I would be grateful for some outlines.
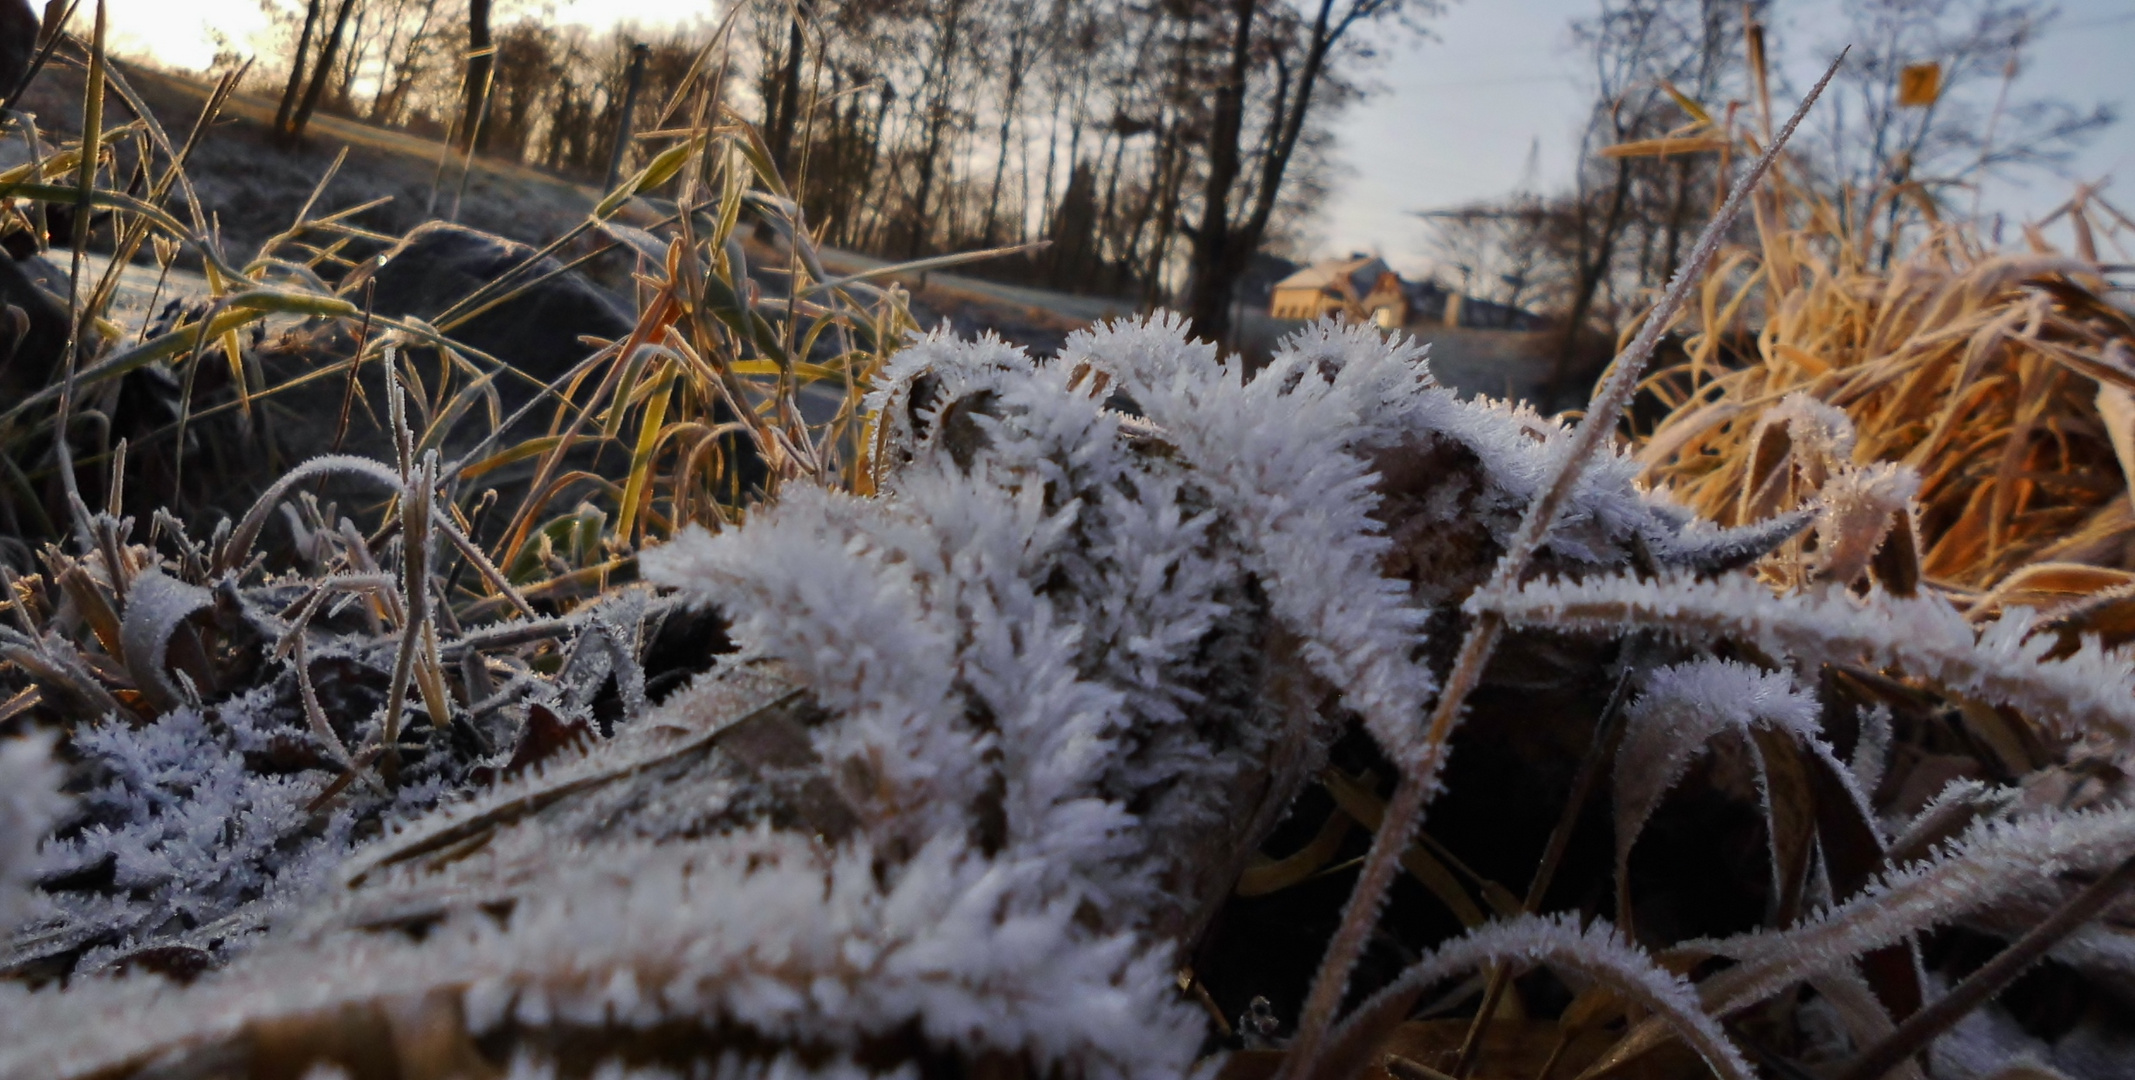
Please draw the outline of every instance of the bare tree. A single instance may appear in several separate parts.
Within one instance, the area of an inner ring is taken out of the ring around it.
[[[773,159],[782,172],[791,173],[793,164],[791,159],[792,143],[799,118],[805,49],[804,20],[812,15],[812,5],[802,0],[793,4],[788,20],[788,34],[779,74],[774,108],[769,119],[769,143]]]
[[[342,45],[352,11],[356,6],[356,0],[342,0],[335,17],[333,24],[301,102],[282,133],[284,138],[293,142],[301,139],[328,82],[335,72],[337,57]]]
[[[1563,285],[1555,243],[1565,207],[1529,193],[1501,203],[1482,203],[1422,214],[1432,225],[1432,246],[1439,262],[1457,272],[1462,294],[1491,301],[1519,310]]]
[[[279,103],[273,129],[276,138],[283,137],[288,132],[292,115],[303,87],[313,35],[321,13],[322,0],[307,0],[305,12],[292,57],[292,67]]]
[[[1046,236],[1056,241],[1051,253],[989,265],[983,272],[1060,287],[1176,303],[1193,283],[1227,296],[1221,279],[1266,245],[1283,243],[1324,197],[1329,117],[1356,94],[1355,69],[1373,50],[1353,28],[1386,18],[1413,27],[1439,0],[756,0],[743,10],[756,63],[743,76],[755,90],[767,146],[811,221],[832,241],[878,254],[921,255]],[[457,131],[459,142],[573,175],[598,175],[612,149],[631,32],[597,33],[514,18],[513,0],[317,0],[315,12],[285,0],[281,3],[284,47],[303,45],[290,119],[328,102],[428,136]],[[703,44],[702,27],[669,45],[656,42],[645,107],[665,102],[669,53],[680,71]]]
[[[1683,239],[1702,218],[1699,188],[1714,184],[1711,158],[1681,155],[1659,158],[1603,155],[1608,146],[1661,137],[1689,118],[1675,94],[1693,103],[1746,95],[1748,40],[1763,31],[1756,21],[1762,4],[1720,0],[1607,0],[1596,19],[1574,23],[1574,37],[1588,49],[1596,95],[1582,141],[1577,186],[1565,223],[1571,261],[1570,285],[1563,317],[1566,333],[1552,381],[1561,386],[1573,374],[1597,299],[1609,285],[1618,296],[1629,296],[1672,275]],[[1649,241],[1630,267],[1631,281],[1615,282],[1627,234]],[[1650,241],[1660,237],[1665,251],[1655,260]]]
[[[1184,306],[1197,335],[1217,340],[1227,335],[1233,286],[1264,238],[1277,206],[1285,176],[1328,75],[1328,65],[1355,27],[1383,20],[1406,24],[1438,7],[1424,0],[1317,0],[1308,26],[1299,26],[1297,13],[1286,6],[1257,0],[1229,0],[1227,61],[1217,86],[1206,151],[1207,164],[1198,225],[1193,229],[1191,266]],[[1248,171],[1244,131],[1257,66],[1263,83],[1272,77],[1273,85],[1264,87],[1265,135],[1253,152],[1258,168],[1250,189],[1234,208],[1233,199]]]
[[[375,33],[381,34],[379,86],[367,115],[373,123],[399,123],[421,80],[430,74],[441,50],[441,36],[433,31],[445,18],[440,0],[387,0],[391,8],[382,8]]]
[[[492,0],[468,0],[468,43],[466,72],[459,126],[459,144],[468,147],[475,146],[493,75],[495,62],[494,43],[491,27]]]
[[[2039,0],[1865,0],[1848,6],[1852,50],[1823,125],[1830,180],[1854,193],[1845,203],[1852,224],[1863,236],[1881,226],[1881,260],[1888,262],[1914,206],[1898,195],[1906,188],[1931,198],[1977,189],[1987,175],[2058,169],[2074,151],[2115,120],[2114,110],[2103,103],[2084,109],[2063,100],[2020,93],[2018,82],[2027,49],[2059,12]],[[1914,70],[1913,94],[1905,94],[1908,68]]]

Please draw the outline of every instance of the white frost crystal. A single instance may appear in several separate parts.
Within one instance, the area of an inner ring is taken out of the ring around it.
[[[34,907],[37,899],[31,889],[39,843],[61,811],[65,801],[58,791],[61,769],[50,760],[51,740],[37,736],[0,741],[0,934],[12,931]]]

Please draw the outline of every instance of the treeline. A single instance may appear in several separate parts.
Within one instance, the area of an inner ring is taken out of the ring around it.
[[[1233,289],[1258,251],[1299,253],[1308,219],[1326,192],[1333,117],[1360,95],[1374,54],[1439,10],[1438,0],[742,0],[722,18],[675,29],[562,27],[532,0],[262,0],[281,18],[285,114],[318,107],[463,143],[473,133],[486,153],[597,181],[611,161],[634,46],[649,57],[625,168],[662,147],[663,106],[702,56],[714,55],[724,102],[755,124],[818,234],[832,244],[892,258],[1050,241],[1029,257],[989,262],[983,273],[1182,308],[1208,336],[1225,332]],[[1446,284],[1590,332],[1597,348],[1672,275],[1717,201],[1730,164],[1697,139],[1753,129],[1769,95],[1791,100],[1771,35],[1773,0],[1597,0],[1592,14],[1571,24],[1571,40],[1593,96],[1570,185],[1429,212]],[[1866,0],[1846,6],[1847,25],[1796,47],[1853,54],[1788,166],[1887,261],[1913,228],[1997,172],[2053,164],[2113,119],[2109,110],[2026,96],[2015,80],[2030,46],[2055,16],[2041,0]],[[1619,153],[1675,136],[1681,153]],[[1921,72],[1933,68],[1931,92],[1919,98]]]
[[[798,174],[805,159],[804,207],[834,243],[903,257],[1048,239],[1052,246],[1027,265],[1031,275],[1054,287],[1165,299],[1177,290],[1205,205],[1219,104],[1214,93],[1228,75],[1232,6],[1189,0],[1160,4],[1048,0],[913,0],[835,5],[820,1],[790,10],[752,8],[751,33],[757,56],[756,96],[767,103],[766,135],[786,171]],[[1278,240],[1315,206],[1327,141],[1323,120],[1354,90],[1339,78],[1319,77],[1317,108],[1291,149],[1276,143],[1298,78],[1297,14],[1286,5],[1269,4],[1253,59],[1267,68],[1242,107],[1252,129],[1241,142],[1245,155],[1267,163],[1288,154],[1263,235]],[[1259,175],[1232,176],[1226,201],[1251,206],[1263,196]]]
[[[450,0],[279,0],[287,56],[326,57],[325,108],[433,135],[476,133],[485,152],[591,179],[605,172],[619,118],[632,46],[646,43],[651,57],[635,126],[656,134],[662,105],[712,39],[724,33],[728,101],[757,124],[812,224],[829,243],[898,258],[1050,240],[1043,252],[1003,267],[1044,285],[1172,303],[1186,309],[1204,334],[1224,332],[1232,287],[1257,251],[1290,238],[1323,196],[1331,116],[1359,94],[1358,71],[1391,29],[1413,28],[1439,5],[1426,0],[754,0],[727,22],[649,33],[626,26],[600,33],[558,25],[522,3]],[[656,149],[657,137],[633,145],[634,156]]]
[[[483,152],[587,179],[600,179],[610,159],[619,123],[634,45],[645,44],[649,55],[642,98],[646,118],[653,118],[703,50],[709,33],[701,26],[648,30],[628,24],[597,32],[578,25],[560,26],[509,3],[492,12],[488,3],[463,0],[308,0],[268,8],[278,23],[280,67],[262,74],[284,86],[284,126],[302,127],[294,118],[314,82],[322,87],[320,106],[330,112],[461,144],[473,133]]]

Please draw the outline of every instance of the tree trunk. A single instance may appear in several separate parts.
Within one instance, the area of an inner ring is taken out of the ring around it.
[[[983,246],[991,248],[997,244],[998,216],[1003,179],[1010,150],[1011,128],[1022,80],[1022,46],[1019,42],[1011,50],[1005,95],[998,135],[999,151],[993,176],[983,231]]]
[[[285,138],[288,132],[292,113],[305,80],[307,55],[310,49],[312,37],[322,8],[322,0],[308,0],[305,18],[300,33],[291,73],[281,97],[272,133],[278,140]]]
[[[1057,165],[1060,101],[1062,96],[1056,93],[1053,97],[1051,113],[1048,125],[1048,149],[1045,164],[1043,190],[1040,212],[1041,228],[1050,221],[1055,210],[1055,177]]]
[[[493,40],[490,23],[492,0],[468,0],[468,28],[469,56],[463,93],[463,108],[459,127],[461,148],[472,148],[494,66]]]
[[[790,25],[784,68],[781,78],[779,99],[774,113],[771,146],[773,160],[782,176],[790,178],[792,174],[791,150],[799,111],[799,96],[804,48],[803,30],[797,8]]]
[[[355,13],[353,28],[349,37],[350,44],[345,53],[336,91],[333,99],[334,107],[349,115],[355,115],[355,110],[352,94],[357,75],[367,57],[368,47],[365,38],[365,24],[368,10],[359,10]]]
[[[951,5],[943,22],[943,35],[933,95],[927,106],[927,133],[924,148],[918,162],[918,179],[906,251],[907,257],[915,258],[922,255],[931,232],[931,202],[943,139],[949,118],[950,82],[953,77],[963,3],[959,2]]]
[[[1183,141],[1176,129],[1170,138],[1169,161],[1161,182],[1161,188],[1155,213],[1157,230],[1144,264],[1142,300],[1145,306],[1155,306],[1165,298],[1164,278],[1165,268],[1178,228],[1181,197],[1190,156],[1180,145]]]
[[[287,130],[287,138],[293,142],[301,139],[328,81],[333,74],[336,61],[356,0],[342,0],[323,51],[316,66],[309,86]]]
[[[1094,266],[1086,267],[1088,271],[1104,271],[1109,268],[1105,255],[1105,246],[1108,238],[1116,241],[1120,238],[1114,228],[1114,215],[1117,204],[1118,185],[1128,136],[1120,133],[1115,140],[1105,195],[1097,216],[1095,234],[1088,253],[1094,260]],[[1098,156],[1100,163],[1104,157],[1101,143]]]
[[[1317,82],[1331,47],[1358,15],[1354,8],[1340,25],[1330,25],[1334,0],[1320,0],[1303,68],[1298,75],[1294,97],[1278,102],[1277,114],[1270,123],[1280,122],[1279,135],[1264,156],[1253,205],[1242,224],[1227,231],[1212,259],[1201,259],[1202,236],[1197,234],[1194,275],[1189,297],[1189,315],[1198,336],[1220,341],[1229,333],[1230,301],[1236,282],[1265,237],[1287,169],[1306,123]],[[1239,170],[1237,145],[1241,130],[1247,34],[1234,41],[1232,63],[1236,87],[1226,86],[1226,95],[1235,92],[1237,99],[1221,105],[1237,114],[1228,118],[1228,173],[1225,197]],[[1251,0],[1241,0],[1239,7],[1249,15]],[[1216,179],[1212,155],[1211,192]],[[1225,119],[1219,111],[1219,129]]]
[[[1664,268],[1661,277],[1662,282],[1672,279],[1679,264],[1681,241],[1689,218],[1691,198],[1691,161],[1686,158],[1676,161],[1675,173],[1676,189],[1666,229]]]
[[[401,29],[397,27],[389,34],[387,46],[381,50],[382,66],[379,95],[373,100],[370,119],[373,124],[390,125],[396,122],[416,77],[416,65],[421,45],[428,33],[431,20],[434,16],[437,0],[427,0],[415,25],[401,38]]]
[[[1208,167],[1201,224],[1193,230],[1191,267],[1185,307],[1194,337],[1220,341],[1228,332],[1230,291],[1238,273],[1233,252],[1228,200],[1241,169],[1239,140],[1241,136],[1253,21],[1258,0],[1235,0],[1233,31],[1224,81],[1218,87],[1208,146]]]
[[[1260,245],[1272,216],[1288,165],[1301,138],[1319,78],[1324,71],[1325,59],[1334,42],[1348,26],[1330,29],[1329,21],[1334,0],[1321,0],[1304,66],[1297,78],[1296,92],[1288,107],[1288,115],[1279,141],[1264,160],[1261,179],[1254,207],[1241,233],[1237,246],[1241,249],[1240,266]]]
[[[1570,373],[1570,364],[1577,351],[1584,324],[1591,310],[1592,301],[1613,256],[1613,247],[1620,228],[1630,185],[1629,159],[1618,159],[1616,180],[1607,213],[1591,254],[1581,265],[1565,327],[1565,336],[1550,375],[1550,392],[1554,395],[1562,393],[1564,381]]]

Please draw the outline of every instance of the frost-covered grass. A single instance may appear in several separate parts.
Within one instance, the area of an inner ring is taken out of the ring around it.
[[[406,1060],[557,1066],[557,1039],[642,1060],[775,1069],[781,1046],[883,1072],[992,1055],[1071,1075],[1180,1075],[1204,1048],[1206,1016],[1176,989],[1180,959],[1226,906],[1232,877],[1355,723],[1399,763],[1437,683],[1427,629],[1439,580],[1381,569],[1493,561],[1570,431],[1528,413],[1453,398],[1406,345],[1330,324],[1301,335],[1251,378],[1159,320],[1079,335],[1061,360],[1041,363],[999,343],[930,338],[908,347],[878,386],[874,495],[801,485],[736,529],[691,532],[646,556],[652,582],[721,612],[737,647],[685,690],[633,708],[531,772],[425,788],[416,758],[397,774],[361,764],[361,779],[421,802],[383,815],[408,821],[371,840],[328,829],[245,910],[274,932],[222,941],[190,987],[149,975],[78,975],[67,989],[9,990],[0,1005],[29,1037],[0,1052],[0,1075],[92,1075],[244,1044],[286,1066],[334,1059],[355,1029],[438,1033]],[[1543,572],[1569,581],[1471,597],[1514,624],[1613,635],[1618,622],[1562,614],[1637,588],[1675,591],[1640,625],[1686,643],[1625,654],[1632,688],[1614,768],[1616,919],[1640,937],[1572,913],[1508,917],[1431,951],[1331,1034],[1319,1071],[1366,1059],[1422,993],[1449,977],[1502,965],[1555,970],[1597,1016],[1634,1005],[1652,1019],[1622,1029],[1621,1056],[1679,1037],[1722,1076],[1753,1075],[1724,1017],[1812,986],[1853,1032],[1896,1032],[1917,961],[1863,969],[1873,991],[1850,992],[1850,959],[1908,945],[1923,930],[2012,900],[2053,906],[2066,888],[2035,872],[2096,873],[2135,850],[2135,819],[2111,802],[2078,814],[1987,799],[1900,864],[1909,820],[1869,787],[1871,739],[1833,746],[1831,705],[1803,688],[1828,663],[1906,673],[1926,692],[2051,684],[2054,667],[2080,663],[2097,702],[2135,693],[2126,658],[2096,654],[2055,662],[1945,613],[1930,638],[1892,613],[1946,601],[1820,586],[1816,597],[1780,598],[1708,553],[1779,545],[1786,531],[1720,536],[1628,482],[1629,459],[1608,450],[1567,501],[1562,539],[1539,550]],[[1672,941],[1631,913],[1641,824],[1675,820],[1674,789],[1729,790],[1707,764],[1750,761],[1769,867],[1758,886],[1786,920],[1707,940]],[[100,726],[75,737],[78,753],[110,760],[123,788],[302,789],[303,780],[243,779],[242,757],[176,749],[212,739],[190,704],[143,728]],[[520,676],[551,712],[589,716],[566,699],[642,656],[648,596],[526,631],[576,635],[578,674]],[[139,814],[128,843],[164,846],[159,872],[211,885],[258,861],[244,831],[207,832]],[[219,707],[239,751],[268,724],[301,738],[305,715],[235,698]],[[2081,726],[2070,697],[2004,695],[2040,724]],[[441,657],[511,641],[511,623],[436,635]],[[1450,514],[1486,521],[1480,551],[1411,524]],[[2112,971],[2116,952],[2068,941],[2055,955]],[[1400,458],[1467,462],[1391,484]],[[1694,978],[1680,958],[1714,954],[1744,963]],[[1643,587],[1610,575],[1641,560],[1670,575]],[[371,671],[386,675],[404,639],[384,633]],[[255,799],[262,823],[302,816],[291,803]],[[1824,1037],[1796,1053],[1845,1056],[1846,1035]],[[380,745],[375,728],[341,737],[359,758]],[[1707,650],[1737,640],[1765,659],[1720,659]],[[45,861],[80,857],[77,839],[48,847]],[[1698,602],[1736,614],[1689,619]]]

